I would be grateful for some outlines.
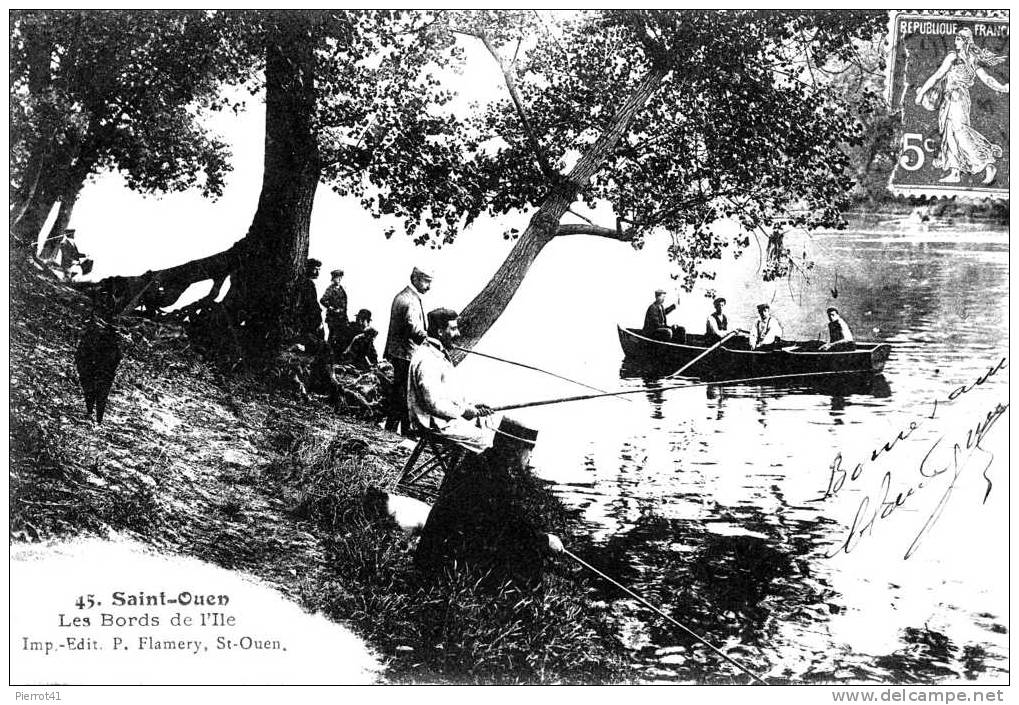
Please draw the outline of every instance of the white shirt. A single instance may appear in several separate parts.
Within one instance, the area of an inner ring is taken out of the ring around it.
[[[751,347],[755,349],[763,345],[774,343],[777,338],[781,338],[783,334],[782,328],[780,322],[771,315],[765,320],[758,319],[755,323],[753,330],[754,332]]]

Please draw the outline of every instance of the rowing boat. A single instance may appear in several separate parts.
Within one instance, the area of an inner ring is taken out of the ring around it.
[[[709,379],[717,378],[759,377],[773,375],[838,373],[876,373],[882,371],[891,351],[889,344],[867,342],[857,342],[853,351],[825,352],[813,350],[817,345],[815,341],[787,341],[779,351],[755,351],[746,349],[745,340],[734,339],[725,343],[685,370],[684,375]],[[655,369],[666,373],[680,369],[705,352],[712,344],[699,335],[688,334],[684,343],[663,342],[644,336],[640,329],[617,327],[619,339],[627,362]]]

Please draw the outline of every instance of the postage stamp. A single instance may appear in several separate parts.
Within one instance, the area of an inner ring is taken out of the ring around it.
[[[891,109],[901,117],[898,156],[888,187],[896,195],[924,195],[938,197],[996,198],[1009,199],[1009,78],[1008,74],[1009,28],[1008,19],[922,13],[893,13],[890,22],[891,55],[888,62],[887,97]]]

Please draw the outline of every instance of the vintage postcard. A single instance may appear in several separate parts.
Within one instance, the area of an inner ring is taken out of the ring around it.
[[[1010,246],[1009,17],[1007,11],[763,10],[14,10],[10,10],[9,513],[9,700],[101,702],[345,699],[337,685],[650,685],[656,697],[724,703],[764,684],[773,701],[1004,702],[1010,681]]]

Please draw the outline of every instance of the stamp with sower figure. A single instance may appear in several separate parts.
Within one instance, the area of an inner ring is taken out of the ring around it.
[[[891,54],[888,63],[887,89],[889,105],[901,118],[896,164],[889,181],[889,189],[897,195],[935,196],[1009,199],[1009,24],[1007,18],[925,13],[894,13],[890,25]]]

